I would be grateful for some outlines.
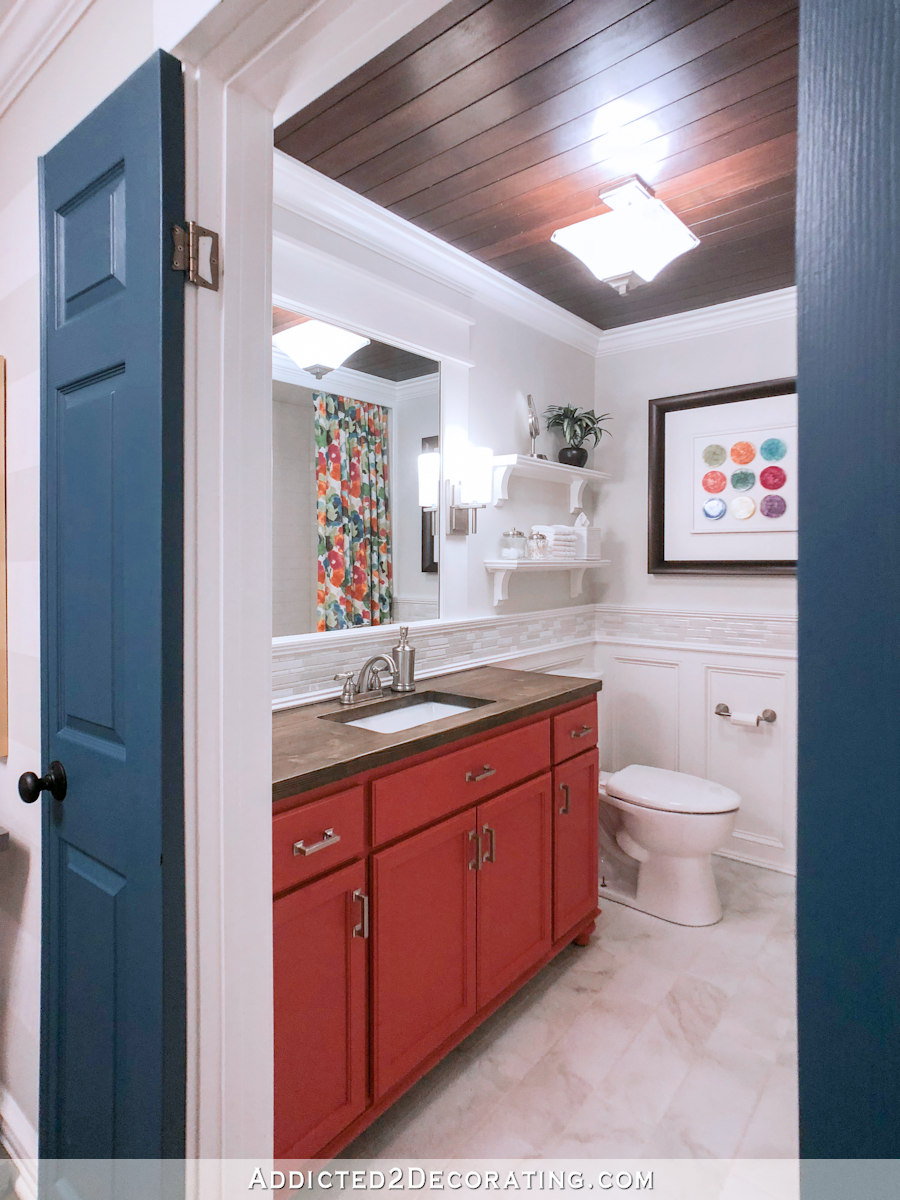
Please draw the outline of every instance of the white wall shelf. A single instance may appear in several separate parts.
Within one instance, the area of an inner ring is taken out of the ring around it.
[[[524,455],[494,456],[493,463],[493,502],[496,507],[509,500],[509,480],[514,475],[561,484],[569,490],[569,513],[574,513],[583,507],[583,495],[586,484],[611,479],[609,474],[584,468],[573,467]]]
[[[576,598],[582,591],[584,574],[586,570],[609,565],[611,561],[597,558],[556,560],[502,559],[485,561],[485,568],[492,577],[493,587],[493,602],[495,606],[508,598],[509,578],[515,573],[557,572],[566,571],[570,576],[570,598]]]

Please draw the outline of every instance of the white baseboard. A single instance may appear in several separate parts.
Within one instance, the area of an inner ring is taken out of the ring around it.
[[[38,1136],[37,1131],[27,1119],[14,1099],[6,1089],[0,1087],[0,1143],[9,1155],[12,1162],[12,1195],[19,1200],[37,1200],[37,1176]]]

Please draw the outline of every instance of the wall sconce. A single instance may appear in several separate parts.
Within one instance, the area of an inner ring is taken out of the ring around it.
[[[459,480],[451,483],[448,528],[448,533],[467,535],[477,532],[477,511],[488,506],[493,496],[493,453],[490,448],[470,446],[467,451]]]
[[[438,451],[425,451],[418,456],[418,486],[419,506],[425,511],[434,511],[438,508],[440,495],[440,471],[441,457]]]

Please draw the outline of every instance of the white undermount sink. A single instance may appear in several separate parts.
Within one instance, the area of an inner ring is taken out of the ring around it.
[[[427,692],[413,697],[406,696],[376,704],[376,711],[363,712],[358,716],[343,713],[323,714],[323,718],[354,727],[381,733],[397,733],[431,722],[470,711],[491,702],[480,698],[456,696],[435,692]]]
[[[424,699],[421,703],[344,722],[352,726],[380,732],[399,732],[431,721],[469,711],[468,706]]]

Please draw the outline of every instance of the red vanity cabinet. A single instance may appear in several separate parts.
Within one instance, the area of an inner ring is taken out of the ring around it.
[[[551,948],[552,794],[551,778],[548,772],[535,780],[510,790],[478,806],[475,813],[481,848],[481,868],[477,874],[477,998],[479,1007],[484,1006],[544,956]]]
[[[598,758],[596,750],[590,750],[554,767],[554,800],[553,809],[554,849],[553,922],[554,938],[560,937],[582,917],[596,910],[598,890],[599,797],[598,792]]]
[[[314,1154],[364,1111],[367,1103],[368,1060],[367,911],[366,863],[357,862],[274,901],[275,1083],[275,1152],[280,1157],[300,1157]]]
[[[570,703],[396,763],[360,773],[338,785],[280,801],[273,823],[275,898],[275,1152],[282,1159],[335,1154],[570,941],[587,942],[597,911],[598,774],[595,701]]]
[[[373,1009],[374,1091],[377,1099],[474,1015],[476,1007],[475,964],[476,843],[472,813],[468,811],[373,855],[374,932]]]

